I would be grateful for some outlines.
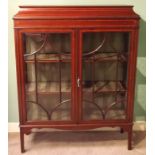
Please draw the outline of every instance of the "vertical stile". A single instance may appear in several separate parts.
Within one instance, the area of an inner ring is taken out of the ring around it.
[[[23,41],[23,49],[24,53],[23,51],[23,57],[24,63],[23,64],[25,72],[24,81],[26,84],[27,82],[27,66],[25,62],[25,57],[24,56],[26,52],[26,37],[25,32],[22,36],[24,37],[22,37]],[[27,94],[25,90],[25,105],[27,101]],[[25,108],[26,114],[25,120],[27,121],[27,108]]]
[[[119,91],[118,86],[119,81],[118,80],[118,70],[119,64],[118,66],[119,62],[120,53],[119,52],[115,54],[117,55],[116,62],[116,76],[115,83],[116,81],[115,86],[115,92],[116,90],[115,95],[115,102],[117,105],[118,100],[117,102],[117,96]],[[116,50],[115,52],[117,52]]]
[[[93,54],[92,67],[92,87],[93,85],[92,90],[92,96],[93,94],[92,98],[92,101],[94,104],[95,100],[95,56]]]
[[[62,102],[62,98],[61,85],[61,61],[62,63],[61,58],[61,52],[60,50],[59,57],[59,91],[60,95],[59,102],[61,103]]]
[[[34,61],[35,69],[34,67],[35,71],[35,94],[36,100],[36,104],[38,104],[38,82],[37,69],[37,63],[36,54],[34,54]]]

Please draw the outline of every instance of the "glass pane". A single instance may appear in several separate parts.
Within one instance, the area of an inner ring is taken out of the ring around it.
[[[23,35],[24,41],[25,52],[24,56],[25,64],[25,74],[26,92],[27,118],[28,121],[36,120],[40,121],[41,120],[64,121],[71,120],[71,35],[68,33],[59,33],[37,34],[27,33]]]
[[[124,33],[120,32],[89,32],[83,33],[82,46],[83,44],[82,51],[82,67],[83,71],[82,78],[82,90],[83,96],[82,94],[83,112],[83,120],[99,120],[120,119],[126,119],[126,110],[127,98],[126,100],[127,93],[126,89],[127,85],[127,77],[128,55],[129,33],[125,32]]]

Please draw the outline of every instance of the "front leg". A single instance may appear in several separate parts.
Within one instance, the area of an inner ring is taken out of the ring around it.
[[[128,131],[128,150],[132,150],[132,126],[129,126]]]
[[[24,145],[24,133],[23,129],[20,128],[20,143],[21,149],[21,153],[24,153],[25,152]]]

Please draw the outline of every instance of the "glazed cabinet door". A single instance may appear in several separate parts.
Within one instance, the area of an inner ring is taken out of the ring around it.
[[[22,32],[23,52],[24,74],[24,82],[25,102],[26,120],[27,122],[38,121],[64,122],[69,122],[74,121],[74,83],[72,79],[74,79],[72,72],[74,70],[74,66],[72,57],[74,57],[74,36],[73,38],[74,32],[72,31],[67,32],[65,31],[37,32],[34,31],[30,32]]]
[[[128,68],[129,46],[129,32],[120,32],[97,30],[91,31],[86,31],[82,30],[80,34],[81,43],[80,44],[80,60],[81,64],[79,74],[79,79],[81,80],[81,84],[79,89],[80,93],[80,101],[81,105],[80,110],[81,121],[94,121],[98,120],[104,121],[108,121],[113,120],[111,121],[125,120],[127,117],[127,98],[128,90],[127,92],[128,78]]]

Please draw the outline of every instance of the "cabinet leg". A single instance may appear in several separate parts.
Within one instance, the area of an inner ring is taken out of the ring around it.
[[[24,145],[24,131],[23,133],[22,129],[20,129],[20,143],[21,149],[21,153],[24,153],[25,152]]]
[[[129,127],[128,132],[128,150],[132,150],[132,127]]]

